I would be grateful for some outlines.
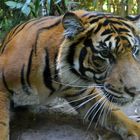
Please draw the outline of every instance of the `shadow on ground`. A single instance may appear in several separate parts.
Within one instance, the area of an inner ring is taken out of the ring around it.
[[[104,130],[100,128],[95,128],[97,129],[91,128],[91,129],[87,131],[87,124],[83,124],[76,113],[71,113],[69,114],[65,113],[61,110],[47,109],[49,108],[45,106],[45,107],[37,109],[31,109],[33,108],[27,109],[22,109],[24,108],[17,109],[13,111],[11,116],[10,131],[10,140],[120,140],[122,139],[118,136],[106,130]],[[67,109],[68,108],[63,109],[66,111]],[[126,110],[129,112],[131,111]]]

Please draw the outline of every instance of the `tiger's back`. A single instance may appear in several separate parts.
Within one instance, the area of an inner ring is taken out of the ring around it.
[[[61,44],[64,39],[64,28],[62,25],[62,17],[49,16],[51,17],[45,17],[38,19],[34,19],[26,22],[22,24],[18,25],[9,32],[5,39],[1,48],[0,60],[2,64],[1,66],[1,81],[0,88],[5,90],[9,92],[13,95],[12,97],[15,103],[20,105],[37,104],[45,102],[48,96],[51,95],[60,88],[60,84],[52,81],[57,77],[56,60],[59,50]],[[79,16],[80,16],[88,12],[80,10],[75,12]]]
[[[55,75],[54,74],[55,61],[60,44],[62,42],[63,38],[63,28],[61,24],[61,18],[59,17],[47,17],[37,20],[32,20],[30,21],[17,26],[9,33],[6,39],[3,44],[1,51],[0,60],[2,64],[1,67],[1,88],[3,88],[13,94],[17,95],[23,93],[22,95],[26,95],[38,93],[42,94],[47,92],[46,96],[48,96],[51,92],[55,90],[56,87],[52,87],[54,86],[52,82],[50,84],[51,78],[51,74]],[[24,99],[21,95],[21,99],[26,100],[28,99]],[[21,101],[19,99],[15,100],[18,102],[18,100]]]

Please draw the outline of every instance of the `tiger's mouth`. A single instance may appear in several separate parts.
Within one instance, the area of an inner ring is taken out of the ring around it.
[[[132,102],[133,100],[128,99],[124,97],[119,97],[115,96],[110,93],[105,91],[104,94],[109,101],[119,106],[123,106],[128,104]]]
[[[123,106],[131,103],[131,101],[132,103],[134,99],[132,98],[127,98],[122,95],[125,93],[116,90],[112,90],[114,91],[107,89],[105,86],[103,89],[103,92],[107,99],[111,102],[119,106]]]

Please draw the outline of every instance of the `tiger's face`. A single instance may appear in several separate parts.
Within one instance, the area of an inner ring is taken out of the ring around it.
[[[139,52],[140,46],[140,38],[138,34],[138,29],[136,25],[139,22],[132,22],[132,21],[115,16],[110,15],[104,16],[106,15],[101,15],[97,16],[93,15],[89,15],[87,24],[86,22],[85,24],[83,18],[82,20],[72,13],[69,13],[64,16],[63,21],[63,25],[65,29],[65,34],[66,40],[63,44],[64,49],[69,51],[67,58],[67,63],[72,67],[71,72],[80,77],[86,81],[91,81],[94,83],[102,85],[101,89],[102,89],[106,96],[110,97],[108,99],[117,104],[122,105],[133,101],[140,93],[140,56]]]

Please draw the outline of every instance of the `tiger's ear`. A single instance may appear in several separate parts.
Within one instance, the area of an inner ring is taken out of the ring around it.
[[[65,30],[65,32],[64,33],[66,37],[70,39],[73,38],[79,33],[83,31],[84,31],[84,26],[82,20],[75,14],[71,12],[68,12],[63,16],[62,23]]]
[[[137,27],[139,34],[140,32],[140,15],[136,15],[138,16],[132,17],[128,16],[127,18],[131,21],[132,21],[132,23]]]

